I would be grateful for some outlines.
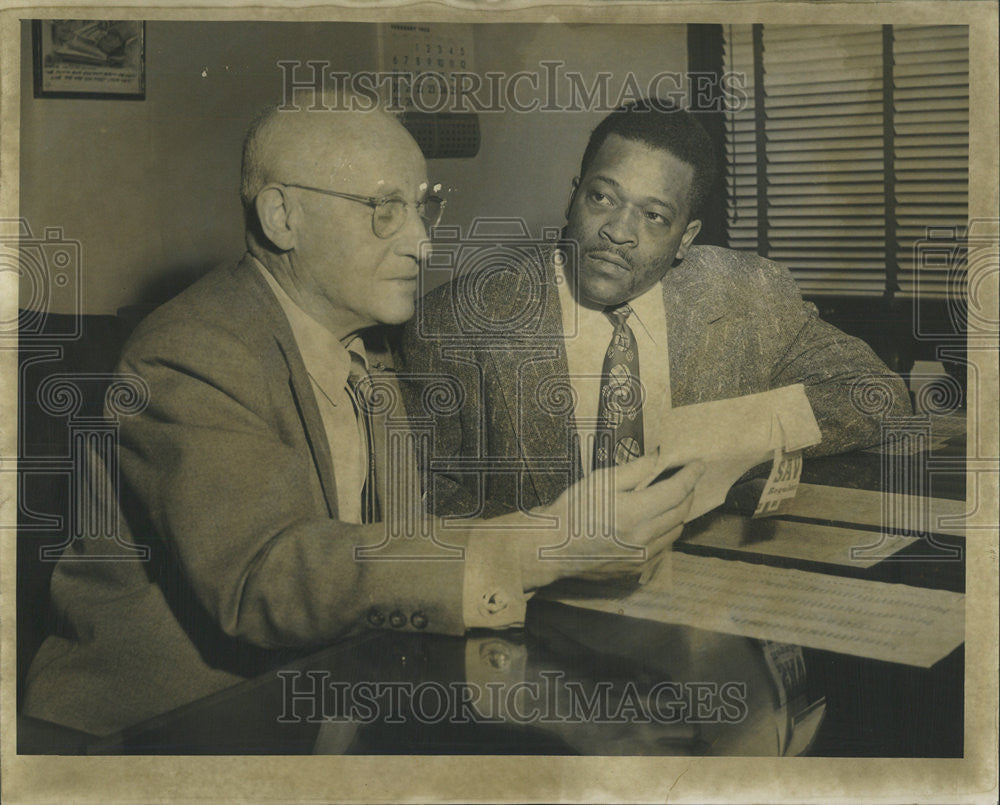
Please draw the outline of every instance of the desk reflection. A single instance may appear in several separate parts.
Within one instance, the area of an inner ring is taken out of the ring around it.
[[[805,752],[819,728],[824,710],[822,698],[808,695],[805,663],[798,647],[578,610],[542,601],[530,609],[526,628],[518,632],[473,634],[463,638],[415,634],[372,633],[358,637],[211,698],[129,730],[89,749],[97,754],[472,754],[723,755],[778,756]]]

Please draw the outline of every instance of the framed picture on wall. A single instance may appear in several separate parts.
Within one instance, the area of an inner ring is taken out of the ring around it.
[[[135,20],[87,20],[47,19],[33,21],[34,97],[55,97],[122,99],[145,99],[145,22]]]

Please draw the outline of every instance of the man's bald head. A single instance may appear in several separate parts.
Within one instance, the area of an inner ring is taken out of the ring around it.
[[[360,175],[372,176],[371,171],[379,172],[381,165],[401,156],[409,158],[420,154],[419,148],[411,136],[393,115],[379,109],[359,111],[360,104],[351,104],[349,98],[338,98],[336,103],[317,105],[299,104],[292,110],[277,105],[267,108],[252,124],[244,140],[240,197],[245,210],[250,214],[255,199],[262,189],[271,182],[296,183],[336,187]]]

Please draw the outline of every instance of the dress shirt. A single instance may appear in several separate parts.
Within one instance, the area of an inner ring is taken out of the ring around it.
[[[595,309],[578,303],[560,266],[556,266],[556,280],[561,310],[569,377],[575,400],[574,425],[580,441],[583,470],[586,475],[593,469],[589,458],[593,452],[593,441],[596,430],[604,358],[615,326],[602,309]],[[638,351],[640,381],[644,391],[643,417],[644,433],[644,453],[649,454],[663,443],[663,417],[671,407],[669,367],[666,321],[662,285],[658,282],[643,294],[628,302],[633,311],[626,321],[634,334]]]
[[[356,335],[345,347],[335,335],[298,306],[263,265],[257,262],[258,268],[264,276],[287,318],[311,382],[329,445],[335,481],[338,519],[352,523],[361,523],[361,496],[368,464],[367,445],[362,418],[358,417],[347,381],[351,368],[351,352],[358,355],[367,368],[367,357],[362,339]]]

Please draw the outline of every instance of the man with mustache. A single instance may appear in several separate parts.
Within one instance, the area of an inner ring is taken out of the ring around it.
[[[424,296],[403,340],[406,365],[413,373],[449,375],[461,383],[470,402],[461,412],[436,417],[431,458],[438,466],[428,483],[435,511],[490,515],[547,504],[582,474],[669,447],[662,416],[673,407],[741,396],[802,382],[823,437],[806,455],[843,452],[878,442],[880,417],[863,411],[851,401],[863,384],[891,398],[887,408],[895,416],[910,412],[909,397],[902,380],[888,370],[867,345],[820,320],[815,306],[803,301],[788,270],[755,254],[693,245],[701,227],[699,215],[717,172],[711,141],[701,125],[686,112],[652,98],[612,112],[593,131],[571,191],[562,243],[477,275],[458,266],[458,278]],[[450,471],[447,457],[478,459],[487,470]],[[419,408],[420,385],[408,384],[412,408]],[[514,463],[522,472],[490,471]]]

